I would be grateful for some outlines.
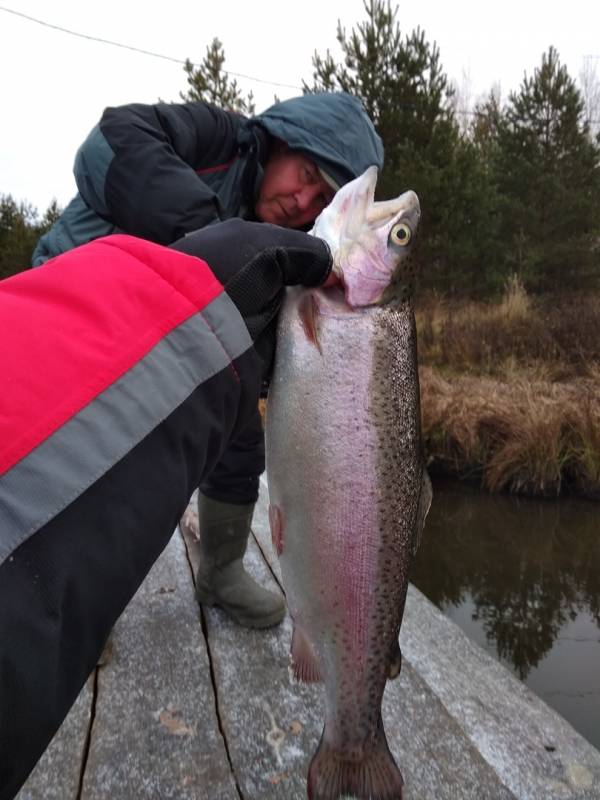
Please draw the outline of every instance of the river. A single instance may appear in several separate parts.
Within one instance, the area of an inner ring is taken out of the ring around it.
[[[477,643],[507,667],[600,750],[600,503],[578,499],[536,500],[484,493],[456,482],[435,481],[434,499],[417,557],[411,573],[411,581]]]

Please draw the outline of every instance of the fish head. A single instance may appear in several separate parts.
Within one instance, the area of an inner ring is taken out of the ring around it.
[[[361,307],[403,299],[412,294],[417,273],[415,246],[420,215],[419,200],[414,191],[407,191],[392,200],[376,202],[374,197],[377,180],[377,167],[371,166],[359,177],[345,185],[338,191],[332,201],[317,218],[310,233],[325,240],[333,253],[336,272],[340,275],[344,288],[346,302],[353,307]]]

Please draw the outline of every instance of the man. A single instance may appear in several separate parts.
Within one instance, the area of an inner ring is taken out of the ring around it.
[[[345,93],[325,93],[302,96],[278,103],[251,119],[201,103],[147,106],[139,104],[107,109],[76,155],[74,172],[79,192],[50,231],[39,241],[32,260],[37,266],[53,256],[101,236],[120,231],[166,245],[218,221],[238,217],[306,231],[340,186],[360,175],[370,165],[382,166],[384,148],[359,100]],[[198,506],[202,561],[196,581],[199,602],[222,607],[238,624],[262,628],[279,623],[286,612],[282,599],[258,586],[243,569],[242,563],[264,463],[263,436],[258,413],[242,435],[227,450],[200,487]]]
[[[167,543],[194,487],[206,480],[255,418],[261,382],[267,374],[273,346],[273,324],[287,284],[321,285],[333,281],[331,252],[323,241],[299,231],[236,219],[210,226],[169,249],[125,234],[105,237],[54,258],[44,269],[26,271],[0,282],[0,315],[3,320],[0,365],[6,390],[0,397],[0,800],[12,800],[61,723],[99,657],[110,630]]]

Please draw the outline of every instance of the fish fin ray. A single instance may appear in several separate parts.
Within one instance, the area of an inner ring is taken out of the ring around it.
[[[298,311],[303,329],[307,340],[313,344],[318,350],[321,355],[323,355],[318,333],[317,314],[315,301],[311,292],[306,292],[300,301]]]
[[[420,545],[424,528],[426,518],[431,506],[433,495],[432,485],[427,470],[423,469],[423,474],[416,520],[415,523],[415,530],[412,551],[412,555],[415,556]]]
[[[329,745],[323,734],[316,752],[309,766],[307,786],[309,800],[335,800],[346,795],[358,798],[368,798],[372,800],[402,800],[402,776],[389,750],[380,715],[375,740],[360,760],[345,760],[341,754]]]
[[[392,646],[390,663],[388,667],[388,680],[395,680],[399,675],[401,670],[402,658],[398,639],[395,639]]]
[[[272,543],[275,551],[278,557],[282,556],[284,546],[283,529],[283,515],[279,506],[275,505],[269,505],[268,513]]]
[[[322,680],[319,668],[313,648],[302,629],[295,623],[293,630],[291,648],[291,666],[293,675],[296,680],[306,683],[316,683]]]

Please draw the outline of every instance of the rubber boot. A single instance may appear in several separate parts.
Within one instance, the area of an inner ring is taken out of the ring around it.
[[[236,505],[213,500],[199,493],[198,500],[200,547],[200,563],[196,578],[196,595],[200,604],[208,606],[218,606],[240,625],[253,628],[264,628],[273,626],[281,622],[285,614],[285,604],[282,597],[258,585],[244,570],[243,559],[249,537],[254,504]]]

